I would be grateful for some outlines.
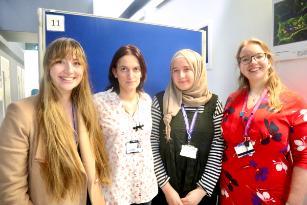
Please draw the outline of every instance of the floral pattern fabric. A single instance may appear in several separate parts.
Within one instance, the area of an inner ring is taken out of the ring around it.
[[[102,127],[106,145],[106,148],[108,152],[111,171],[111,176],[112,184],[108,186],[103,187],[106,203],[110,205],[126,205],[134,203],[143,203],[151,201],[158,191],[157,181],[154,172],[153,158],[152,153],[150,139],[152,123],[151,116],[151,98],[146,93],[141,93],[137,109],[133,116],[130,115],[125,111],[120,99],[116,93],[109,90],[108,91],[95,94],[94,99],[100,115],[100,123]],[[126,154],[126,143],[132,140],[138,140],[143,151],[139,153],[134,153]],[[132,129],[138,126],[140,127],[137,129]]]
[[[244,89],[236,92],[231,95],[226,102],[222,124],[223,135],[225,142],[225,149],[220,182],[221,188],[221,205],[258,205],[265,204],[284,205],[287,199],[289,190],[292,171],[292,166],[298,166],[307,169],[307,107],[303,100],[293,93],[289,91],[283,92],[281,96],[283,107],[280,112],[275,112],[269,107],[267,97],[261,102],[260,106],[254,115],[248,134],[255,151],[252,155],[245,156],[240,158],[237,157],[234,147],[244,141],[243,133],[248,118],[253,108],[247,109],[244,116],[240,116],[241,111],[248,91]]]

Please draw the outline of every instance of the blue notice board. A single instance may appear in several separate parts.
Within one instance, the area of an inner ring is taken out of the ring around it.
[[[106,18],[90,15],[50,10],[44,10],[43,14],[43,34],[42,41],[43,45],[47,45],[56,38],[63,37],[70,37],[79,41],[83,47],[86,53],[88,59],[90,72],[90,78],[94,93],[99,92],[104,90],[108,84],[108,68],[112,58],[117,49],[122,46],[128,44],[133,44],[140,48],[145,58],[147,69],[147,77],[144,89],[152,96],[158,92],[165,89],[169,81],[170,77],[169,69],[171,59],[174,53],[180,49],[187,48],[192,49],[202,54],[202,32],[165,26],[155,25],[119,19]]]

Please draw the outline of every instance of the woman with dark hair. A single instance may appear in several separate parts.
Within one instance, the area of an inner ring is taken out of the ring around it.
[[[44,74],[40,89],[39,94],[10,104],[0,129],[0,205],[83,205],[87,204],[98,205],[106,204],[102,193],[101,185],[109,182],[109,173],[106,153],[103,140],[101,140],[102,133],[97,112],[93,103],[88,76],[88,66],[84,50],[78,42],[70,38],[58,38],[47,47],[43,60]]]
[[[146,78],[146,66],[143,56],[138,48],[132,45],[127,45],[118,49],[114,55],[109,68],[109,80],[110,84],[107,91],[95,94],[95,100],[100,116],[100,122],[102,126],[110,161],[111,177],[112,182],[111,186],[103,186],[106,202],[109,204],[118,204],[122,205],[135,204],[149,204],[152,199],[157,193],[157,181],[154,173],[153,160],[150,141],[151,127],[151,97],[143,91],[143,85]]]
[[[258,39],[253,38],[243,41],[239,47],[236,56],[238,65],[240,70],[239,83],[239,89],[229,96],[225,107],[222,125],[223,135],[226,145],[222,166],[221,179],[221,205],[250,205],[267,204],[282,205],[286,204],[293,205],[301,205],[306,204],[307,175],[307,106],[301,97],[289,90],[283,85],[274,68],[274,61],[272,53],[266,43]]]

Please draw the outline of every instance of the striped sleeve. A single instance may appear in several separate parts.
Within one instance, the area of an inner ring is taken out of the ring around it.
[[[221,134],[221,124],[223,113],[223,108],[221,103],[218,99],[213,117],[214,133],[214,135],[213,140],[204,172],[202,175],[201,179],[196,183],[205,190],[208,196],[212,196],[211,195],[217,183],[220,176],[221,170],[222,159],[224,148],[224,141]]]
[[[158,101],[158,100],[155,95],[153,99],[152,106],[152,126],[151,139],[151,143],[154,161],[154,170],[157,178],[158,184],[161,188],[162,187],[168,182],[170,177],[167,174],[164,166],[162,160],[160,153],[160,140],[159,125],[162,118],[162,115]]]

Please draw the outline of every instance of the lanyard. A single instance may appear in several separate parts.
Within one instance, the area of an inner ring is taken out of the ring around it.
[[[198,107],[194,114],[192,120],[191,125],[189,125],[188,119],[184,106],[181,106],[181,108],[185,124],[186,128],[186,131],[188,135],[188,144],[190,144],[192,136],[192,134],[195,124],[198,113]]]
[[[261,96],[258,100],[253,109],[247,120],[246,127],[245,125],[244,132],[244,136],[245,140],[249,140],[248,133],[252,119],[253,119],[255,114],[259,107],[261,103],[264,99],[265,98],[267,93],[267,89],[264,89],[264,90],[261,95]],[[248,93],[247,93],[244,104],[240,113],[240,117],[244,118],[244,114],[247,106],[248,97]]]
[[[73,122],[74,136],[75,142],[77,146],[78,144],[78,133],[77,126],[78,128],[77,121],[75,114],[76,110],[75,111],[75,107],[76,106],[72,105],[72,112]]]

